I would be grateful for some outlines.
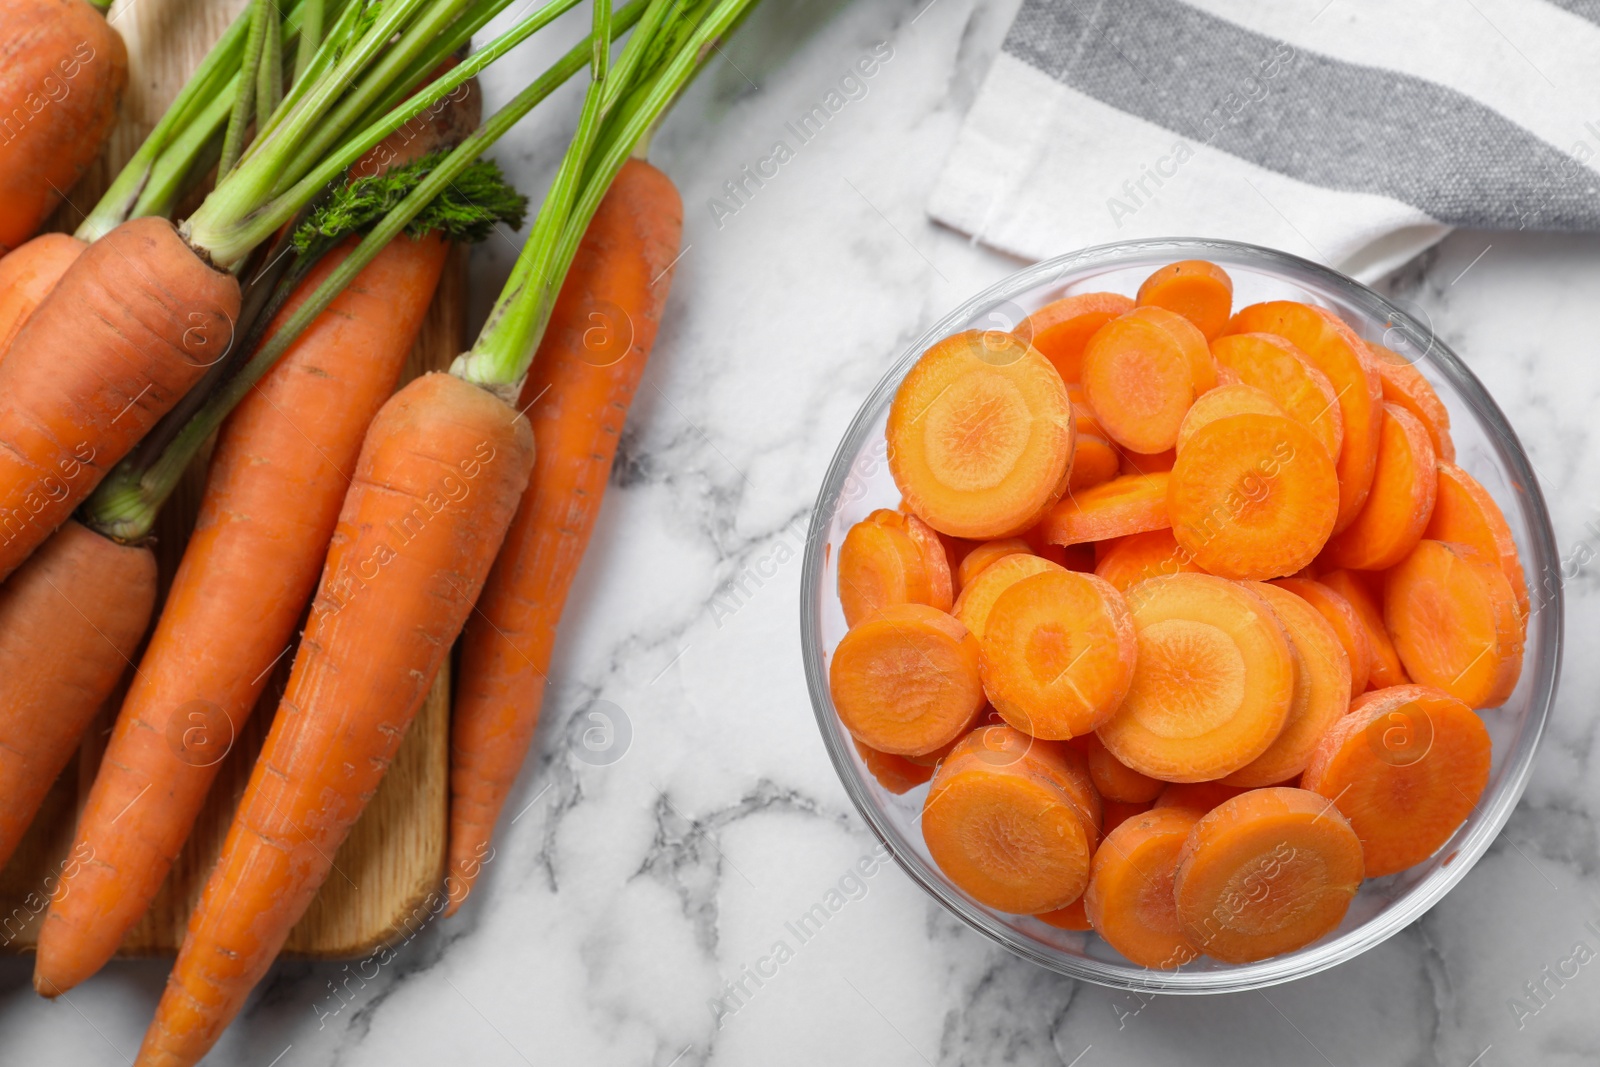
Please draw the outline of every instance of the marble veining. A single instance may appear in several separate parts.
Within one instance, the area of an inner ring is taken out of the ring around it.
[[[657,135],[651,157],[681,185],[687,224],[671,305],[636,404],[561,639],[535,755],[516,790],[476,897],[453,919],[432,921],[379,965],[278,964],[210,1061],[264,1067],[401,1064],[768,1065],[1416,1065],[1591,1064],[1600,1059],[1600,842],[1591,767],[1600,663],[1585,647],[1600,616],[1600,441],[1590,432],[1600,395],[1592,294],[1600,290],[1600,250],[1591,239],[1459,231],[1383,283],[1465,358],[1503,407],[1538,466],[1563,551],[1570,642],[1558,706],[1525,799],[1490,852],[1443,902],[1410,928],[1351,963],[1291,985],[1219,998],[1152,997],[1077,984],[1012,958],[944,913],[887,862],[836,781],[813,722],[801,671],[796,613],[804,526],[826,463],[854,410],[902,347],[951,307],[1020,265],[927,221],[926,196],[1016,6],[1015,0],[768,0]],[[0,1065],[116,1063],[131,1060],[165,977],[165,961],[122,961],[57,1004],[31,994],[28,960],[0,960]],[[523,188],[538,196],[571,129],[574,90],[507,140],[497,154]],[[803,141],[790,127],[866,56],[878,58],[861,94]],[[474,253],[474,288],[481,315],[516,251],[511,234]],[[784,154],[777,172],[728,211],[727,187],[749,165]],[[488,78],[490,105],[509,96],[509,77]]]

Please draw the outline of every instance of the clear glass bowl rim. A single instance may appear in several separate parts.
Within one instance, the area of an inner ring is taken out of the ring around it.
[[[1154,238],[1093,246],[1029,266],[974,296],[929,327],[887,371],[857,411],[829,465],[811,515],[803,562],[800,611],[802,655],[813,710],[834,768],[860,815],[908,875],[959,920],[1026,960],[1063,975],[1112,988],[1176,994],[1209,994],[1259,989],[1305,977],[1347,961],[1394,935],[1426,912],[1466,875],[1496,838],[1524,792],[1555,696],[1563,642],[1562,593],[1554,532],[1536,474],[1502,411],[1468,367],[1431,329],[1369,287],[1327,267],[1278,250],[1220,239]],[[1480,821],[1456,847],[1456,855],[1372,919],[1336,938],[1281,957],[1215,971],[1169,972],[1076,956],[1026,938],[954,892],[878,813],[841,734],[829,692],[817,608],[827,524],[853,465],[893,391],[922,351],[998,304],[1083,271],[1129,265],[1154,257],[1173,260],[1215,257],[1243,261],[1261,270],[1301,277],[1332,292],[1375,321],[1388,322],[1410,337],[1427,337],[1429,360],[1476,415],[1515,483],[1523,487],[1530,505],[1528,580],[1539,582],[1550,594],[1529,618],[1539,635],[1537,661],[1524,661],[1523,670],[1533,678],[1528,722]]]

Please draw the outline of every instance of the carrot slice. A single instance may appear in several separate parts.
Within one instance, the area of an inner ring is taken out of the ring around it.
[[[1123,764],[1108,750],[1095,734],[1088,734],[1086,758],[1090,775],[1096,789],[1104,799],[1132,805],[1149,805],[1168,784],[1142,774]]]
[[[989,566],[1008,555],[1019,554],[1034,554],[1028,542],[1020,537],[1013,537],[979,543],[970,550],[962,560],[958,570],[960,586],[965,589]]]
[[[1134,309],[1134,302],[1122,294],[1099,292],[1066,297],[1052,302],[1032,314],[1013,332],[1045,356],[1057,370],[1064,382],[1071,384],[1080,381],[1084,348],[1094,333],[1111,320]]]
[[[898,514],[885,511],[874,513],[851,528],[840,547],[838,562],[838,593],[847,625],[853,627],[863,619],[890,605],[910,603],[929,603],[932,597],[922,551],[901,525],[877,520],[876,516]]]
[[[1268,602],[1286,632],[1295,665],[1295,690],[1286,725],[1271,746],[1257,759],[1222,779],[1227,784],[1250,788],[1272,785],[1302,773],[1321,737],[1349,708],[1352,693],[1348,657],[1331,624],[1312,606],[1291,592],[1265,584],[1255,584],[1250,587]]]
[[[1455,449],[1450,433],[1450,420],[1448,411],[1427,379],[1400,355],[1380,345],[1368,343],[1369,350],[1376,358],[1375,362],[1380,376],[1384,402],[1402,407],[1418,418],[1426,428],[1439,461],[1443,463],[1455,463]]]
[[[1125,450],[1119,450],[1119,472],[1124,475],[1139,475],[1171,471],[1176,461],[1176,448],[1156,453],[1142,453]]]
[[[853,739],[854,746],[872,775],[889,792],[900,795],[930,780],[934,773],[933,765],[916,763],[904,756],[879,751]]]
[[[1182,808],[1194,812],[1197,817],[1206,813],[1223,803],[1247,791],[1244,787],[1231,785],[1219,780],[1193,783],[1173,783],[1166,785],[1153,804],[1155,809]]]
[[[1370,654],[1368,684],[1372,688],[1383,688],[1410,682],[1385,619],[1383,606],[1364,579],[1355,572],[1341,569],[1326,572],[1317,579],[1318,583],[1338,594],[1351,606],[1367,635]]]
[[[980,642],[983,637],[988,617],[996,601],[1010,586],[1023,579],[1047,571],[1065,571],[1059,565],[1029,553],[1019,552],[1005,555],[982,571],[965,586],[954,607],[953,614]]]
[[[1240,382],[1254,386],[1265,392],[1289,415],[1305,424],[1336,460],[1340,453],[1343,437],[1343,423],[1336,390],[1327,375],[1317,368],[1288,340],[1269,333],[1237,333],[1216,338],[1210,346],[1220,374],[1227,371]]]
[[[1239,414],[1221,418],[1200,428],[1187,441],[1172,472],[1168,506],[1174,536],[1199,567],[1212,574],[1237,579],[1265,580],[1296,572],[1315,558],[1333,529],[1339,504],[1334,464],[1306,426],[1284,415]]]
[[[979,902],[1006,913],[1037,914],[1063,908],[1079,898],[1087,884],[1094,843],[1079,804],[1061,784],[1069,773],[1062,748],[1019,735],[1002,745],[980,735],[977,751],[966,751],[966,741],[937,769],[922,812],[922,830],[930,855],[949,879]],[[1010,728],[989,727],[974,734],[985,735]]]
[[[1359,694],[1366,689],[1373,656],[1367,628],[1350,603],[1344,597],[1318,582],[1310,579],[1295,577],[1266,583],[1296,595],[1313,607],[1331,626],[1347,656],[1351,674],[1350,694]]]
[[[1002,538],[1027,527],[1064,492],[1073,449],[1073,427],[1070,405],[1061,378],[1042,355],[1010,335],[969,330],[935,343],[915,364],[894,395],[886,429],[890,472],[910,509],[940,532],[966,538]]]
[[[1194,325],[1208,341],[1220,335],[1228,324],[1233,296],[1233,286],[1230,276],[1215,264],[1201,260],[1189,260],[1171,264],[1156,271],[1141,284],[1137,294],[1137,303],[1142,306],[1158,306],[1179,314]]]
[[[1075,544],[1170,527],[1167,514],[1170,476],[1166,471],[1144,475],[1125,475],[1084,491],[1072,493],[1055,505],[1045,517],[1046,538],[1056,544]]]
[[[1121,468],[1121,458],[1117,450],[1107,441],[1099,437],[1080,434],[1075,438],[1075,446],[1068,484],[1068,493],[1075,493],[1106,482],[1117,476]]]
[[[1103,553],[1097,547],[1105,542],[1096,542],[1098,560],[1094,572],[1123,592],[1146,579],[1184,572],[1198,572],[1202,570],[1178,544],[1170,529],[1160,529],[1126,536],[1115,540]]]
[[[1218,779],[1243,767],[1264,753],[1285,726],[1294,690],[1294,666],[1285,632],[1264,598],[1243,585],[1210,575],[1185,573],[1147,580],[1127,592],[1138,637],[1138,650],[1132,685],[1119,710],[1097,730],[1101,741],[1123,764],[1151,777],[1180,783]]]
[[[1090,881],[1083,897],[1087,916],[1096,932],[1132,962],[1142,966],[1169,970],[1196,959],[1199,954],[1179,921],[1174,888],[1179,858],[1200,815],[1182,808],[1162,808],[1128,820],[1109,833],[1094,857]]]
[[[1060,741],[1040,739],[1015,729],[997,718],[995,722],[971,730],[954,745],[942,764],[956,770],[963,763],[977,761],[993,766],[1021,768],[1032,774],[1043,776],[1064,793],[1082,823],[1092,852],[1102,838],[1103,803],[1093,785],[1079,739]]]
[[[1379,445],[1382,387],[1375,361],[1364,344],[1341,320],[1323,309],[1292,301],[1275,301],[1251,305],[1239,311],[1230,322],[1227,333],[1267,333],[1285,338],[1301,352],[1306,360],[1327,376],[1337,395],[1344,435],[1337,460],[1340,502],[1334,532],[1342,530],[1356,518],[1371,485]]]
[[[1394,405],[1385,405],[1378,457],[1369,496],[1353,522],[1329,541],[1324,554],[1325,562],[1337,567],[1364,570],[1384,570],[1402,560],[1422,537],[1435,505],[1437,483],[1436,460],[1432,443],[1424,424],[1407,410]]]
[[[955,618],[923,604],[890,605],[859,623],[845,635],[834,652],[830,670],[830,691],[841,721],[857,740],[880,751],[907,756],[929,752],[948,744],[967,730],[984,706],[977,642]]]
[[[1098,420],[1117,444],[1140,453],[1158,453],[1174,446],[1181,421],[1195,398],[1215,385],[1215,371],[1203,334],[1183,317],[1159,307],[1140,307],[1104,325],[1089,342],[1083,358],[1083,385]]]
[[[1151,802],[1137,803],[1129,803],[1102,798],[1103,820],[1103,833],[1108,834],[1123,822],[1152,810]]]
[[[1437,852],[1453,835],[1477,804],[1489,778],[1492,742],[1479,716],[1461,701],[1441,691],[1422,685],[1405,685],[1373,691],[1355,702],[1324,736],[1303,776],[1303,787],[1330,798],[1362,841],[1367,877],[1379,877],[1409,868]]]
[[[1501,510],[1485,488],[1463,469],[1448,462],[1440,462],[1437,473],[1437,495],[1432,516],[1423,536],[1433,540],[1466,544],[1499,561],[1518,601],[1519,613],[1525,617],[1529,609],[1529,596],[1524,573],[1511,530]]]
[[[1034,915],[1037,919],[1056,928],[1074,931],[1087,931],[1091,929],[1084,905],[1084,900],[1082,896],[1066,907]]]
[[[1126,694],[1133,672],[1136,647],[1132,620],[1122,594],[1097,576],[1053,569],[1027,577],[1007,587],[994,602],[985,621],[981,645],[981,667],[984,689],[994,707],[1010,725],[1040,739],[1066,739],[1090,733],[1114,712]]]
[[[1384,618],[1405,671],[1418,683],[1440,689],[1474,708],[1495,707],[1510,697],[1520,675],[1523,652],[1523,624],[1513,590],[1497,560],[1469,546],[1423,539],[1408,557],[1388,573],[1384,603]]]
[[[1303,789],[1278,787],[1251,791],[1223,803],[1199,820],[1191,831],[1179,857],[1174,888],[1178,916],[1190,941],[1205,954],[1226,962],[1243,963],[1264,959],[1303,947],[1337,928],[1364,876],[1362,845],[1353,828],[1327,798]]]
[[[954,581],[946,548],[939,534],[914,514],[891,512],[902,516],[902,528],[919,550],[928,591],[928,599],[924,602],[939,610],[948,612],[953,608],[954,592]]]
[[[1198,429],[1221,418],[1238,414],[1286,415],[1285,411],[1264,391],[1243,382],[1218,386],[1199,397],[1191,407],[1180,426],[1175,454]]]

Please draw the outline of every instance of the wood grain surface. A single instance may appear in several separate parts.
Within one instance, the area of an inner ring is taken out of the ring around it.
[[[376,796],[335,858],[334,871],[289,939],[284,953],[305,958],[361,957],[413,928],[425,917],[427,896],[443,884],[447,830],[449,682],[447,668],[415,720]],[[119,0],[109,16],[129,47],[130,82],[117,127],[101,160],[72,192],[54,220],[54,228],[71,231],[99,196],[113,171],[131,155],[211,45],[245,4],[243,0]],[[206,808],[149,913],[126,937],[120,955],[174,955],[181,941],[188,915],[215,860],[286,681],[293,653],[280,660],[260,705],[228,749]],[[47,900],[71,843],[73,830],[120,702],[119,691],[90,730],[76,760],[62,774],[10,863],[0,873],[0,951],[32,951]],[[454,250],[404,376],[408,379],[425,370],[444,369],[465,344],[465,255]],[[208,455],[201,455],[162,514],[155,541],[163,592],[170,582],[198,508]]]

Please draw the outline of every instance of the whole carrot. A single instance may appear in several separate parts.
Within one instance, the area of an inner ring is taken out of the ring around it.
[[[60,772],[75,751],[84,728],[111,693],[138,648],[156,598],[155,560],[148,549],[120,546],[71,521],[0,588],[0,790],[0,867],[8,860]]]
[[[33,239],[0,259],[0,361],[16,334],[70,266],[87,247],[85,242],[67,234],[50,233]]]
[[[532,425],[536,449],[533,476],[475,612],[463,634],[459,676],[452,717],[449,871],[453,879],[447,914],[454,911],[472,888],[496,821],[520,769],[535,730],[560,615],[596,519],[628,409],[651,350],[670,285],[669,269],[678,253],[682,224],[682,202],[669,177],[646,162],[633,158],[622,168],[590,223],[565,282],[521,398]],[[626,333],[631,332],[630,347],[614,352],[600,346]],[[619,308],[626,321],[613,321]]]
[[[191,722],[209,730],[213,746],[236,735],[255,707],[274,661],[282,656],[315,584],[366,426],[394,387],[440,277],[448,246],[436,235],[393,240],[312,325],[230,417],[218,438],[197,523],[121,713],[77,828],[77,847],[88,847],[96,859],[63,879],[40,933],[34,986],[48,997],[69,990],[101,967],[149,906],[186,839],[220,765],[220,758],[175,743]],[[348,254],[349,244],[324,257],[277,318],[285,318]]]
[[[117,106],[128,77],[127,52],[119,35],[109,26],[102,12],[83,0],[5,0],[0,5],[0,131],[0,255],[23,243],[35,232],[96,156],[115,122]]]

